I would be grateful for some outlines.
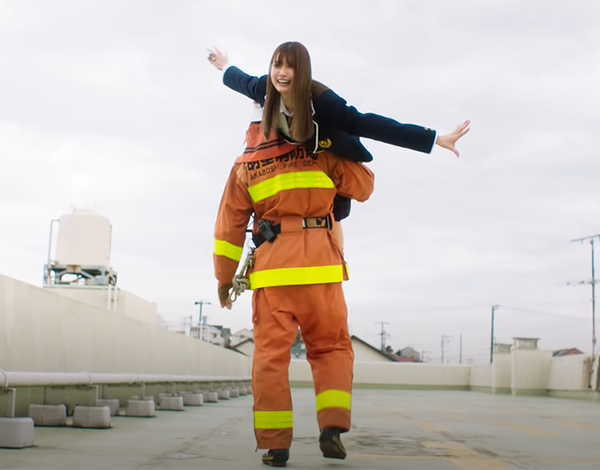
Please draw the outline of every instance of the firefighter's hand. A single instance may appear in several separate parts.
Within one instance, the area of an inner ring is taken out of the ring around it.
[[[445,135],[436,137],[436,145],[451,151],[455,154],[457,158],[460,156],[458,151],[455,147],[456,142],[467,133],[470,129],[470,119],[461,124],[452,133]]]
[[[230,301],[229,294],[231,288],[232,290],[233,286],[232,282],[227,284],[223,284],[218,287],[218,294],[221,307],[231,310],[232,306],[231,299]]]
[[[215,47],[214,50],[208,49],[209,54],[208,57],[208,61],[219,70],[223,70],[224,67],[228,64],[228,60],[227,55]]]

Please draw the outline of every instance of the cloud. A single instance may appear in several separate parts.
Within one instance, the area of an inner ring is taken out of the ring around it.
[[[122,1],[0,2],[0,267],[2,273],[39,285],[47,251],[50,220],[87,203],[113,223],[113,262],[122,287],[157,303],[162,315],[175,320],[196,314],[195,299],[216,300],[211,254],[214,219],[229,166],[240,151],[251,110],[250,101],[226,89],[205,58],[207,46],[224,48],[232,61],[252,74],[264,74],[273,49],[284,40],[301,40],[312,53],[314,75],[362,111],[373,112],[447,132],[465,119],[472,119],[472,132],[459,143],[460,159],[438,148],[428,156],[365,139],[375,157],[376,191],[366,204],[354,204],[351,217],[343,223],[352,279],[346,286],[350,323],[376,345],[381,321],[386,321],[394,347],[412,344],[437,352],[441,334],[454,334],[453,349],[461,333],[469,354],[484,360],[489,342],[489,307],[495,303],[585,318],[589,316],[589,290],[583,286],[566,286],[566,282],[589,277],[590,246],[570,243],[573,238],[599,233],[598,204],[597,110],[600,105],[600,36],[595,23],[600,7],[596,2],[453,1],[409,2],[369,1],[259,2],[210,1],[146,2]],[[504,342],[520,333],[542,337],[541,347],[576,347],[589,351],[589,321],[500,309],[498,335]],[[211,321],[239,328],[250,325],[250,296],[247,292],[230,313],[209,305]]]

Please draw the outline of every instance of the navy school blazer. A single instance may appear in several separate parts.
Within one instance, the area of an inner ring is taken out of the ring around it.
[[[371,113],[360,113],[354,106],[348,106],[346,101],[329,89],[312,99],[314,111],[313,119],[318,125],[318,133],[309,141],[303,143],[308,150],[328,151],[342,158],[357,162],[371,162],[373,157],[360,141],[359,136],[424,153],[430,153],[434,145],[436,134],[435,130],[412,124],[405,124],[386,117]],[[229,66],[223,75],[223,84],[257,102],[263,108],[265,103],[268,75],[258,77],[247,74],[235,66]],[[334,202],[334,216],[337,221],[348,217],[350,210],[350,200],[338,195]]]

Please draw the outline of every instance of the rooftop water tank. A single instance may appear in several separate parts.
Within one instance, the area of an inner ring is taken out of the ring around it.
[[[85,209],[76,209],[71,213],[60,216],[55,259],[56,264],[66,266],[74,265],[79,266],[89,266],[110,267],[111,235],[111,225],[108,218],[96,214],[92,211]]]

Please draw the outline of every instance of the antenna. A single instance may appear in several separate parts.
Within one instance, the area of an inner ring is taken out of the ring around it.
[[[385,352],[385,339],[390,336],[385,330],[384,325],[386,324],[390,324],[387,322],[375,322],[381,324],[381,334],[380,332],[381,340],[381,351],[384,352]]]

